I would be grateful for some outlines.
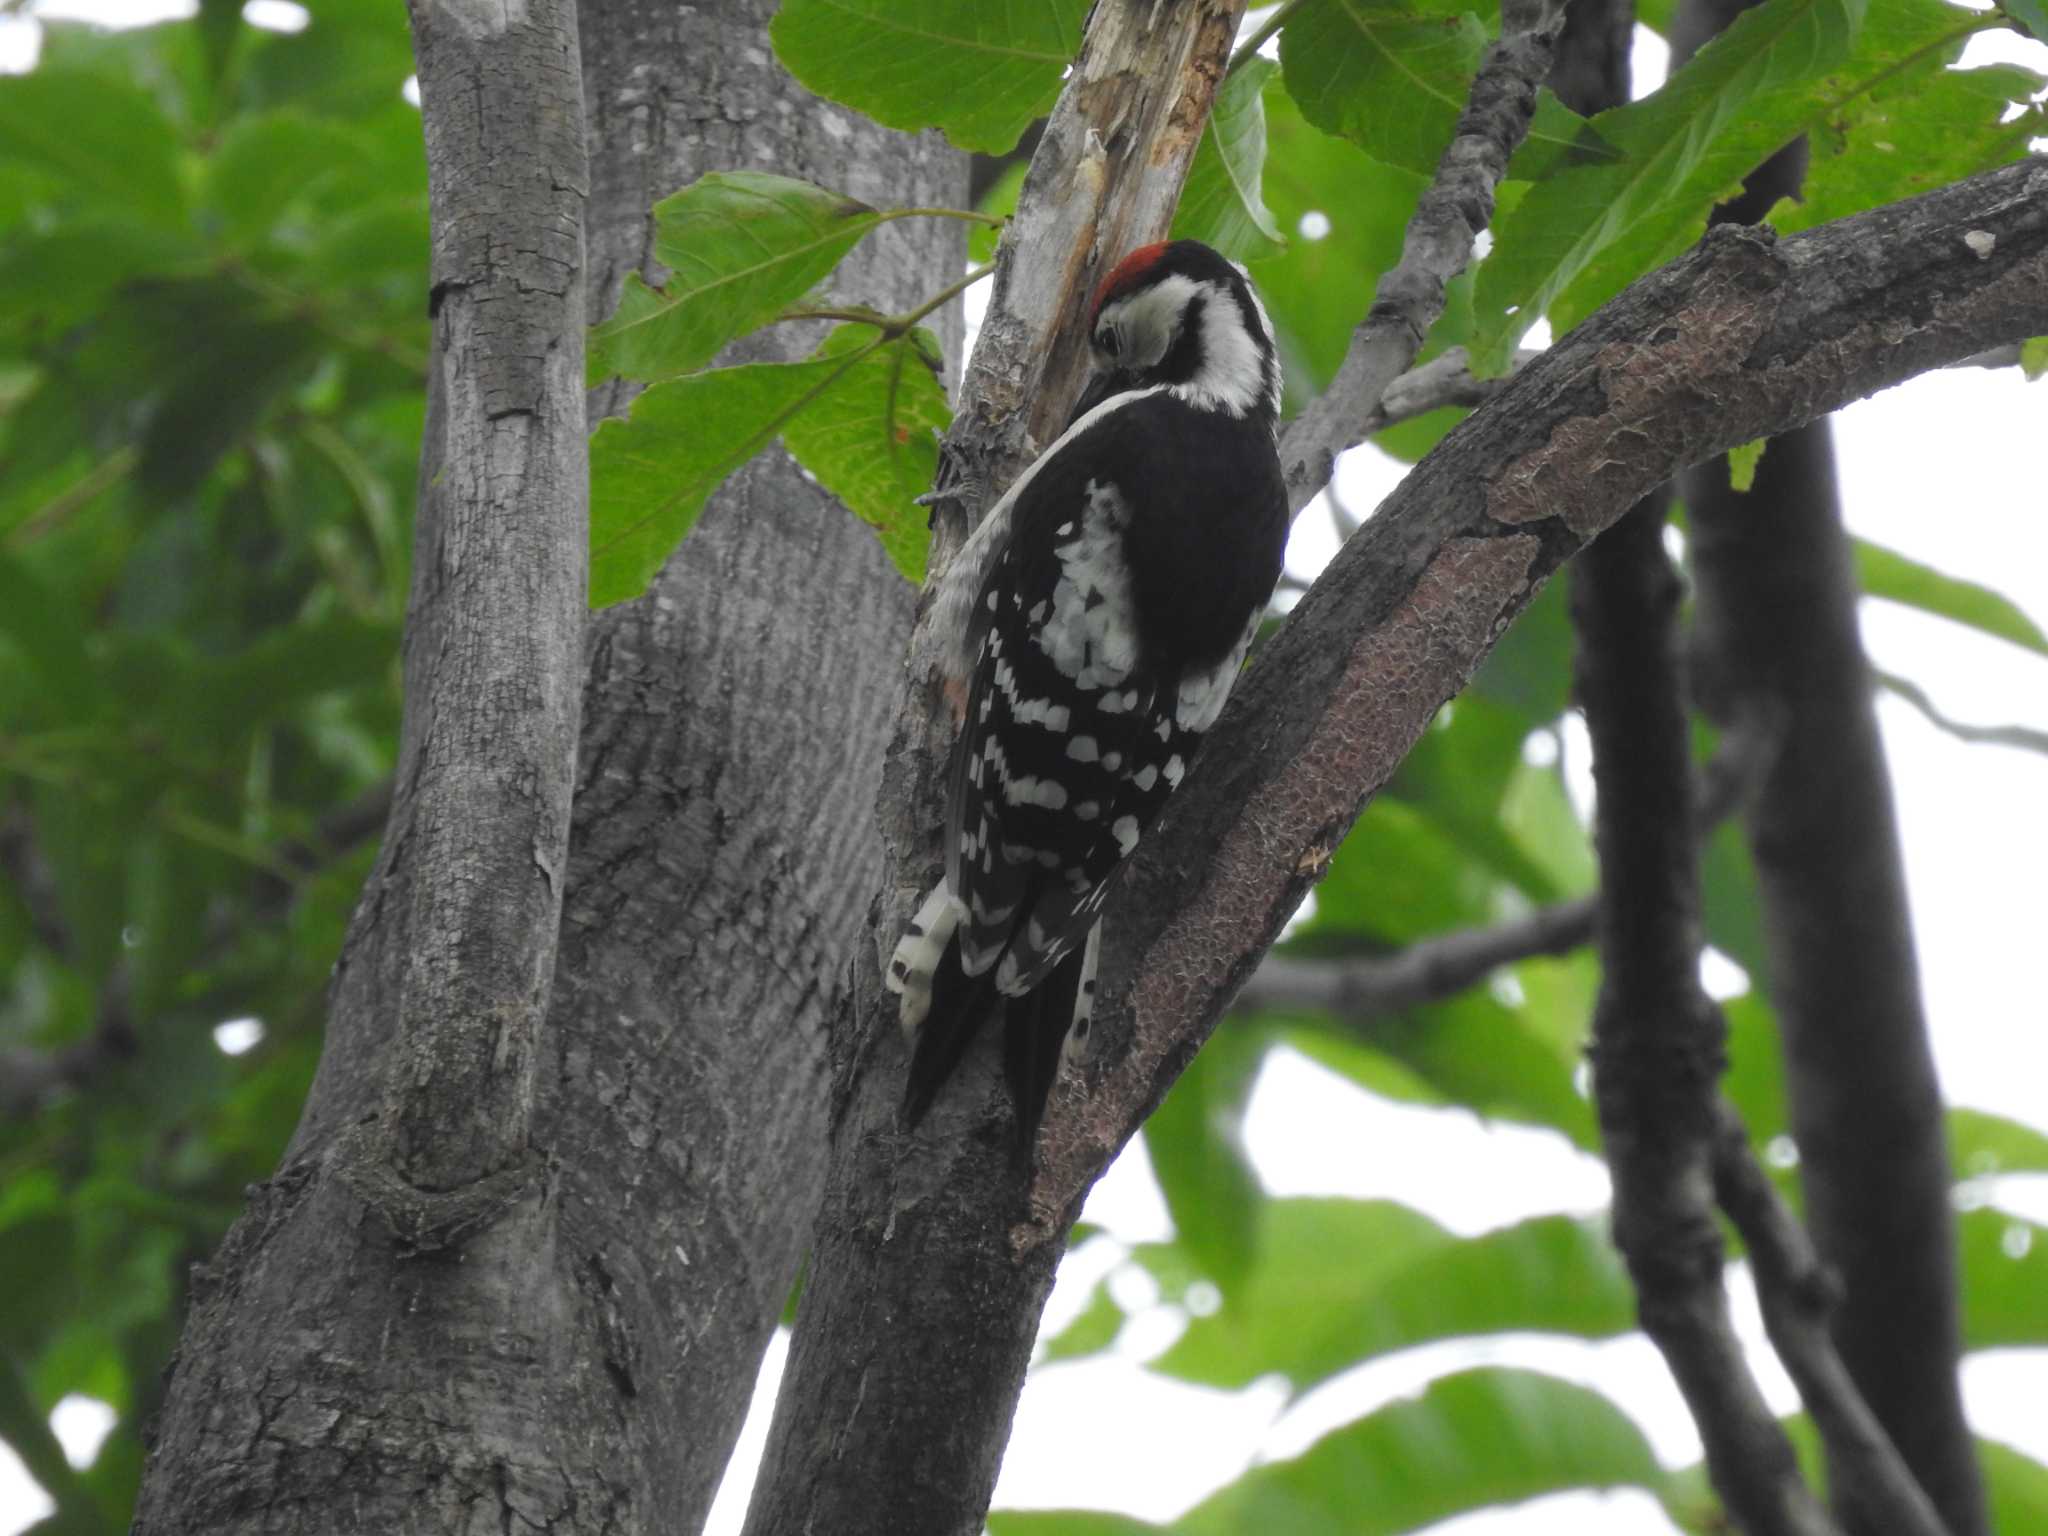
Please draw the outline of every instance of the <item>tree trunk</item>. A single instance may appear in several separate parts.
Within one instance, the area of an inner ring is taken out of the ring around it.
[[[261,1190],[200,1283],[144,1493],[140,1530],[503,1530],[516,1517],[561,1532],[678,1532],[700,1526],[750,1399],[755,1372],[807,1239],[824,1167],[824,1030],[878,865],[872,811],[914,595],[866,530],[774,449],[733,478],[645,598],[590,618],[584,659],[568,649],[551,666],[584,708],[568,856],[524,855],[563,918],[528,948],[554,959],[554,988],[531,1062],[533,1149],[510,1177],[438,1207],[412,1200],[407,1230],[369,1219],[363,1189],[389,1196],[352,1125],[377,1109],[416,923],[412,895],[446,868],[417,859],[407,781],[336,975],[321,1073],[284,1169]],[[959,203],[965,159],[933,137],[909,139],[807,95],[772,61],[764,33],[770,5],[596,4],[581,14],[589,154],[589,271],[575,273],[572,385],[579,385],[581,313],[606,313],[628,269],[656,278],[648,205],[708,170],[750,166],[808,177],[876,203]],[[958,277],[965,259],[957,224],[904,220],[875,234],[835,279],[843,298],[904,309]],[[411,709],[448,682],[427,624],[467,610],[436,588],[409,623]],[[553,178],[573,206],[583,177],[573,89],[554,98],[577,168]],[[805,325],[750,341],[749,358],[802,356],[821,332]],[[533,125],[493,120],[489,133],[503,164],[542,145]],[[480,945],[466,962],[536,964],[537,954]],[[438,499],[421,498],[421,551],[440,536]],[[629,396],[615,385],[593,398],[591,419]],[[531,211],[536,232],[563,214],[544,206]],[[539,100],[525,81],[508,98]]]

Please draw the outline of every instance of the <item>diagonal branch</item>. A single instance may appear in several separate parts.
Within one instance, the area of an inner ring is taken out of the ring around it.
[[[1257,657],[1198,765],[1136,855],[1109,939],[1097,1032],[1105,1050],[1085,1102],[1056,1101],[1043,1134],[1031,1223],[1015,1235],[1024,1252],[1064,1234],[1065,1216],[1198,1047],[1369,798],[1510,622],[1560,564],[1676,469],[2016,336],[2048,330],[2048,163],[2035,159],[1781,241],[1728,228],[1628,290],[1534,362],[1413,470]]]
[[[1566,954],[1593,941],[1597,927],[1598,893],[1560,902],[1494,925],[1454,931],[1421,939],[1391,953],[1329,959],[1269,953],[1235,998],[1233,1011],[1296,1008],[1328,1012],[1355,1026],[1365,1026],[1376,1016],[1448,998],[1478,983],[1493,970],[1525,959]],[[1754,729],[1730,730],[1703,772],[1696,797],[1698,827],[1709,830],[1737,810],[1766,768],[1773,746],[1761,720]]]

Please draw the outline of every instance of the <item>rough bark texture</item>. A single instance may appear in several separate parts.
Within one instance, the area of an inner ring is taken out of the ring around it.
[[[889,564],[872,535],[775,448],[726,485],[644,599],[594,615],[583,752],[555,1018],[563,1051],[554,1129],[564,1170],[564,1227],[607,1311],[635,1391],[630,1417],[648,1531],[695,1530],[708,1507],[749,1404],[758,1365],[806,1248],[826,1165],[826,1032],[880,864],[873,810],[915,594]],[[801,90],[771,58],[767,0],[679,8],[662,0],[592,0],[583,7],[592,168],[592,314],[608,313],[627,271],[664,277],[651,254],[650,203],[711,170],[751,167],[806,178],[878,205],[960,206],[967,160],[935,135],[903,136]],[[962,225],[940,219],[887,223],[854,252],[833,279],[833,298],[902,312],[957,279],[966,266]],[[794,359],[813,350],[827,327],[804,323],[744,339],[721,361]],[[949,358],[958,359],[961,328],[956,305],[936,319]],[[617,410],[625,390],[599,392]]]
[[[1954,1533],[1984,1530],[1982,1495],[1957,1379],[1960,1333],[1950,1181],[1942,1104],[1927,1040],[1891,792],[1856,622],[1857,584],[1836,498],[1829,434],[1824,422],[1771,441],[1748,496],[1733,494],[1719,464],[1684,477],[1698,587],[1700,671],[1708,711],[1727,723],[1760,716],[1776,722],[1781,742],[1746,819],[1763,905],[1771,994],[1782,1026],[1793,1134],[1800,1150],[1806,1217],[1821,1255],[1843,1282],[1832,1330],[1851,1374]],[[1864,1507],[1857,1478],[1831,1477],[1837,1507],[1852,1532],[1890,1530],[1884,1510]]]
[[[750,1534],[883,1529],[909,1536],[969,1536],[981,1528],[1060,1245],[1050,1243],[1020,1262],[1006,1236],[1023,1211],[1022,1181],[999,1100],[996,1033],[988,1032],[913,1139],[897,1122],[907,1055],[880,983],[880,958],[938,869],[938,765],[953,730],[950,714],[934,676],[929,632],[912,650],[910,702],[903,708],[878,809],[892,862],[855,961],[856,1000],[835,1032],[834,1158],[792,1350],[747,1528]],[[1031,452],[1055,436],[1088,365],[1080,316],[1096,276],[1130,248],[1164,236],[1226,62],[1241,0],[1158,6],[1147,0],[1103,0],[1038,148],[1004,251],[940,477],[951,493],[935,507],[935,569]]]
[[[480,1201],[423,1209],[407,1244],[365,1221],[346,1130],[376,1105],[408,943],[398,891],[445,870],[406,854],[407,783],[338,972],[322,1072],[285,1169],[263,1188],[201,1282],[144,1502],[144,1530],[448,1531],[677,1532],[699,1527],[750,1398],[759,1356],[789,1289],[824,1174],[825,1024],[878,866],[872,808],[913,598],[867,531],[775,451],[731,481],[645,598],[592,618],[586,651],[566,651],[552,671],[585,699],[573,826],[546,871],[563,909],[553,995],[534,1062],[534,1140],[547,1157],[506,1208]],[[809,177],[878,204],[960,202],[965,159],[935,139],[908,139],[806,95],[771,60],[765,1],[689,7],[604,0],[582,12],[591,181],[589,278],[572,269],[558,297],[601,316],[628,269],[650,275],[648,204],[705,171],[745,165]],[[906,220],[880,230],[840,272],[838,295],[900,310],[956,279],[965,262],[957,224]],[[506,163],[558,146],[577,163],[552,172],[566,190],[583,182],[574,51],[557,63],[561,93],[514,92],[548,121],[486,119],[480,126]],[[802,325],[748,343],[749,357],[794,356],[813,348],[822,327]],[[502,213],[492,231],[504,250],[544,250],[537,209],[532,234]],[[435,697],[437,647],[408,639],[423,671],[410,697]],[[578,359],[566,367],[578,449],[585,415]],[[421,539],[433,539],[436,502],[423,498]],[[505,756],[526,738],[510,725],[494,749]],[[617,409],[629,391],[612,387],[592,407]]]
[[[322,1530],[338,1521],[390,1531],[500,1529],[517,1516],[537,1525],[612,1502],[609,1475],[578,1427],[603,1415],[606,1391],[574,1354],[576,1298],[555,1263],[557,1202],[533,1131],[563,883],[578,711],[587,485],[582,387],[584,158],[576,19],[563,0],[508,14],[453,0],[420,0],[413,10],[433,201],[435,335],[405,651],[407,708],[389,830],[336,971],[329,1050],[285,1168],[258,1192],[210,1267],[194,1273],[192,1312],[139,1505],[139,1531]]]

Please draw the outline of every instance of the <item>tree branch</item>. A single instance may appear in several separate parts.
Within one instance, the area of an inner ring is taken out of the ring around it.
[[[1781,241],[1729,228],[1635,285],[1546,352],[1415,468],[1255,659],[1198,765],[1137,853],[1108,934],[1095,1066],[1085,1102],[1057,1094],[1042,1138],[1032,1222],[1015,1233],[1020,1253],[1063,1234],[1066,1213],[1192,1055],[1376,788],[1505,627],[1564,560],[1678,468],[2004,340],[2048,328],[2048,163],[2035,159]],[[1983,260],[1961,237],[1975,230],[1993,237]]]
[[[1802,1479],[1792,1447],[1754,1382],[1730,1321],[1709,1174],[1711,1136],[1726,1026],[1699,984],[1698,858],[1688,758],[1689,722],[1674,631],[1680,584],[1662,548],[1663,499],[1639,505],[1581,555],[1572,582],[1577,688],[1591,734],[1597,783],[1596,834],[1602,877],[1599,923],[1603,975],[1591,1031],[1596,1105],[1614,1186],[1612,1232],[1636,1287],[1641,1325],[1665,1357],[1702,1434],[1710,1479],[1741,1529],[1751,1536],[1800,1536],[1834,1529]]]
[[[562,903],[583,660],[587,475],[582,378],[584,142],[575,15],[567,0],[536,0],[508,10],[450,0],[415,0],[412,10],[432,206],[434,340],[405,645],[406,710],[389,829],[337,964],[320,1073],[285,1168],[251,1197],[211,1265],[195,1269],[187,1326],[138,1504],[138,1532],[294,1530],[333,1521],[329,1502],[344,1487],[351,1521],[373,1528],[550,1522],[575,1507],[610,1508],[608,1469],[599,1455],[556,1439],[556,1424],[596,1421],[596,1387],[555,1355],[574,1307],[551,1255],[557,1227],[530,1135]],[[349,1468],[368,1465],[384,1475],[352,1481]],[[532,1402],[507,1392],[515,1369]]]
[[[1419,940],[1389,954],[1320,958],[1269,953],[1233,1001],[1234,1013],[1293,1008],[1329,1012],[1356,1026],[1367,1026],[1376,1016],[1449,998],[1481,981],[1492,970],[1530,958],[1568,953],[1593,941],[1596,933],[1598,897],[1596,893],[1550,905],[1499,924],[1456,931]],[[1730,731],[1702,774],[1696,797],[1699,828],[1707,830],[1733,814],[1759,779],[1771,749],[1763,731]]]
[[[1477,235],[1491,220],[1495,189],[1528,128],[1538,88],[1549,72],[1554,42],[1563,25],[1564,0],[1504,0],[1500,40],[1489,49],[1434,178],[1409,220],[1401,260],[1379,281],[1371,309],[1356,331],[1333,381],[1283,432],[1279,448],[1292,511],[1297,512],[1331,480],[1338,453],[1362,440],[1394,381],[1410,367],[1443,309],[1447,284],[1468,265]]]
[[[1837,1476],[1848,1475],[1899,1536],[1947,1536],[1947,1529],[1849,1376],[1829,1332],[1829,1316],[1841,1296],[1839,1281],[1822,1263],[1803,1227],[1786,1207],[1750,1149],[1747,1133],[1731,1105],[1718,1103],[1711,1147],[1715,1196],[1743,1238],[1750,1257],[1768,1336],[1815,1422]]]

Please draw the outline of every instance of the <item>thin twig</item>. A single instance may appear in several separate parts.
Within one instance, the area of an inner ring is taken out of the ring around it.
[[[1395,380],[1409,369],[1443,309],[1447,285],[1470,263],[1476,237],[1491,218],[1495,189],[1531,121],[1537,88],[1550,71],[1553,46],[1563,21],[1563,0],[1506,0],[1502,8],[1502,37],[1489,50],[1435,176],[1408,224],[1401,261],[1380,280],[1371,310],[1355,332],[1345,358],[1329,388],[1301,413],[1283,435],[1280,452],[1292,509],[1297,512],[1330,480],[1338,453],[1359,441]]]
[[[1742,1236],[1751,1261],[1767,1335],[1820,1432],[1836,1468],[1852,1471],[1860,1493],[1872,1508],[1881,1509],[1894,1536],[1950,1536],[1946,1526],[1851,1379],[1830,1333],[1829,1320],[1839,1295],[1839,1282],[1821,1261],[1807,1232],[1786,1206],[1752,1152],[1744,1126],[1733,1108],[1723,1100],[1717,1107],[1713,1138],[1713,1178],[1717,1200]]]
[[[1937,728],[1965,742],[2007,746],[2048,754],[2048,731],[2018,724],[1987,726],[1958,721],[1941,710],[1920,686],[1901,676],[1873,668],[1872,678],[1877,685],[1911,706]]]
[[[1367,1027],[1386,1014],[1447,999],[1483,981],[1494,970],[1536,957],[1565,955],[1591,942],[1595,935],[1598,897],[1595,893],[1546,906],[1505,922],[1425,937],[1391,953],[1327,958],[1270,953],[1237,996],[1232,1010],[1242,1013],[1291,1008],[1330,1013],[1352,1027]],[[1725,732],[1719,750],[1702,772],[1696,798],[1699,826],[1704,834],[1737,811],[1761,781],[1776,747],[1771,731]]]

